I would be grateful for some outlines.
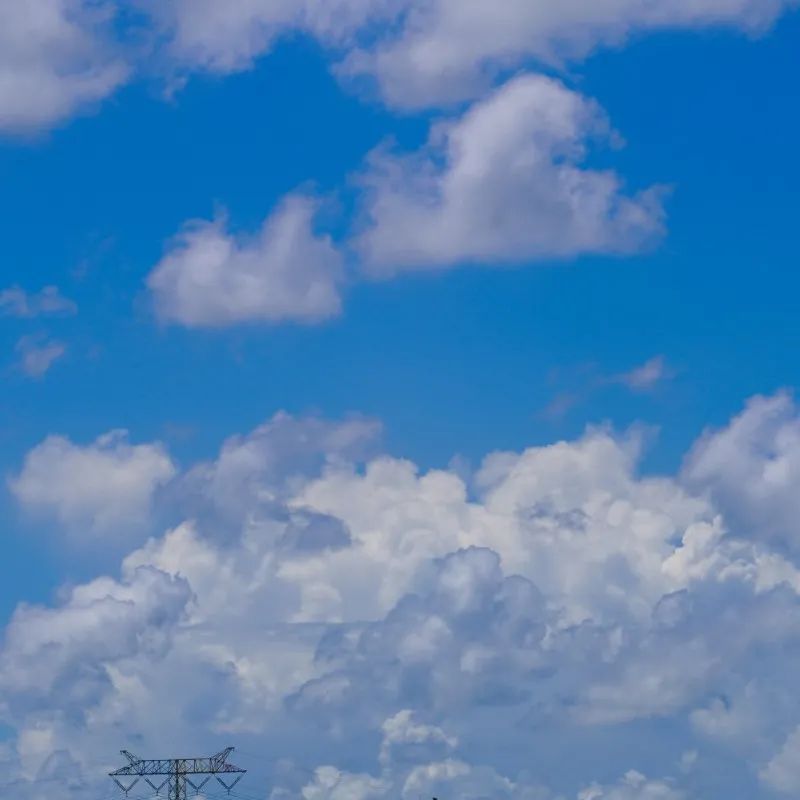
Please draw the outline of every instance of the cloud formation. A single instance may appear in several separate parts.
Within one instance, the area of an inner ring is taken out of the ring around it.
[[[649,391],[674,375],[663,356],[655,356],[639,366],[616,377],[616,381],[622,384],[631,390],[639,392]]]
[[[783,11],[796,5],[795,0],[624,0],[570,0],[560,3],[533,3],[526,0],[507,0],[499,6],[485,2],[464,3],[459,0],[406,0],[402,24],[367,46],[347,53],[342,70],[345,75],[366,75],[374,78],[384,99],[391,105],[410,108],[467,100],[485,92],[499,73],[533,62],[556,66],[585,57],[600,45],[617,45],[637,33],[674,29],[732,28],[750,32],[764,31]]]
[[[156,26],[165,33],[168,54],[178,65],[186,69],[198,69],[224,74],[248,69],[283,36],[299,33],[305,33],[332,47],[353,45],[357,34],[363,29],[379,23],[389,23],[403,13],[406,3],[389,0],[248,0],[222,4],[209,0],[170,0],[157,4],[144,4],[152,14]]]
[[[731,28],[752,33],[766,30],[785,9],[795,6],[797,0],[655,0],[597,0],[571,0],[556,4],[531,3],[526,0],[505,0],[500,9],[491,3],[454,0],[354,0],[285,2],[272,0],[234,0],[226,4],[174,0],[154,6],[155,24],[164,32],[170,57],[185,70],[200,69],[224,74],[249,68],[283,36],[301,33],[317,39],[331,51],[336,71],[345,79],[366,77],[375,82],[379,93],[388,105],[406,109],[440,105],[472,99],[486,92],[499,74],[536,62],[558,67],[586,56],[601,45],[618,45],[637,33],[678,29]]]
[[[27,0],[20,3],[3,3],[0,9],[0,132],[23,134],[50,127],[70,117],[88,105],[106,98],[124,82],[129,71],[119,52],[120,44],[111,42],[111,30],[115,8],[112,2],[89,2],[85,0]]]
[[[638,394],[652,393],[661,388],[676,375],[676,371],[670,366],[664,356],[658,355],[648,359],[643,363],[624,372],[612,374],[602,371],[598,365],[593,363],[581,364],[575,368],[556,370],[550,375],[550,381],[557,384],[568,384],[569,388],[558,391],[540,414],[545,419],[556,421],[564,417],[578,405],[585,403],[597,393],[607,390],[612,387],[623,387],[629,391]]]
[[[92,443],[83,447],[62,436],[49,436],[29,452],[19,473],[9,480],[9,487],[20,504],[34,516],[53,519],[66,528],[71,534],[83,539],[97,537],[124,535],[148,520],[154,492],[175,475],[176,467],[161,444],[131,445],[126,431],[116,430],[99,437]]]
[[[63,296],[57,286],[45,286],[39,293],[29,293],[18,286],[12,286],[0,292],[0,315],[22,318],[32,318],[53,315],[69,315],[77,313],[77,306],[73,301]]]
[[[800,712],[795,686],[800,648],[800,573],[790,553],[749,532],[770,509],[750,507],[747,526],[684,477],[639,475],[640,441],[594,428],[575,441],[489,455],[471,478],[374,453],[376,426],[364,420],[329,421],[280,416],[224,444],[218,457],[170,480],[185,510],[184,522],[140,544],[125,558],[118,578],[103,577],[68,590],[52,607],[23,607],[16,613],[1,651],[0,716],[15,732],[4,772],[17,796],[28,798],[67,775],[66,795],[78,798],[95,796],[111,751],[135,740],[138,750],[172,752],[176,740],[204,751],[210,738],[245,742],[256,770],[250,795],[311,798],[447,796],[552,800],[556,798],[690,800],[703,785],[714,795],[753,800],[797,788],[791,764]],[[63,441],[47,442],[29,456],[21,476],[54,474],[37,468],[54,452],[92,490],[33,494],[67,525],[98,512],[97,499],[119,483],[108,478],[138,460],[160,464],[159,480],[169,481],[174,468],[155,444],[133,454],[130,444],[100,440],[84,452]],[[772,434],[758,425],[765,406],[778,409],[783,425],[797,424],[798,411],[787,397],[756,400],[718,436],[721,440],[742,428]],[[137,483],[140,500],[152,491],[153,478]]]
[[[587,253],[631,253],[660,238],[663,213],[658,190],[652,189],[630,197],[623,192],[619,175],[582,166],[589,138],[608,135],[608,123],[598,106],[551,78],[529,75],[516,78],[454,120],[436,124],[425,149],[411,154],[397,154],[383,150],[373,154],[362,180],[366,195],[367,226],[356,242],[370,273],[384,277],[409,269],[442,268],[467,263],[499,265],[546,259],[563,259]]]
[[[500,12],[492,3],[443,0],[232,0],[223,4],[210,0],[134,0],[126,14],[111,0],[32,0],[5,6],[0,15],[0,130],[17,133],[47,129],[109,95],[154,58],[167,77],[201,71],[225,74],[249,69],[281,39],[300,34],[311,37],[327,48],[334,70],[346,81],[369,79],[386,104],[402,109],[440,106],[475,98],[487,92],[499,76],[528,65],[544,63],[555,68],[587,56],[599,46],[618,45],[635,35],[652,31],[727,28],[756,34],[769,28],[785,10],[797,6],[797,0],[616,0],[570,0],[555,5],[506,0]]]
[[[441,270],[468,264],[499,266],[577,257],[586,254],[630,254],[658,242],[663,232],[662,190],[654,188],[628,195],[617,173],[583,166],[592,139],[607,139],[611,134],[606,118],[596,104],[553,79],[527,74],[511,81],[458,117],[433,124],[427,145],[415,153],[395,153],[385,146],[371,153],[357,178],[361,216],[343,247],[355,254],[362,277],[386,278],[411,270]],[[310,198],[292,194],[274,211],[254,237],[237,236],[226,231],[224,220],[188,223],[146,280],[159,319],[190,327],[219,327],[245,323],[320,323],[340,313],[345,260],[330,237],[314,230],[316,203]]]
[[[49,370],[54,363],[66,353],[66,345],[60,341],[50,340],[37,335],[22,336],[14,347],[19,359],[19,367],[26,376],[33,378],[42,378]]]
[[[160,319],[190,327],[213,327],[250,322],[286,322],[314,323],[336,316],[341,308],[340,287],[343,276],[342,258],[328,237],[314,233],[315,203],[309,198],[295,195],[286,198],[264,223],[260,231],[252,237],[237,237],[227,232],[223,220],[188,223],[147,278],[147,284],[153,296],[156,312]]]
[[[788,394],[782,393],[771,397],[758,396],[750,400],[746,409],[721,430],[707,432],[695,445],[684,464],[684,480],[696,489],[708,492],[740,534],[772,542],[798,552],[800,548],[800,499],[795,490],[800,478],[800,425],[793,400]]]

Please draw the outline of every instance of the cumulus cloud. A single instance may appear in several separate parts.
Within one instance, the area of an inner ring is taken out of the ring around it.
[[[16,133],[48,128],[113,93],[150,51],[128,53],[127,34],[156,43],[166,72],[209,71],[222,74],[248,69],[280,39],[299,34],[313,37],[329,51],[336,72],[346,80],[367,78],[375,83],[385,103],[401,108],[434,106],[477,97],[490,87],[498,75],[532,62],[559,67],[570,60],[582,59],[600,45],[618,45],[637,33],[676,29],[732,28],[756,34],[766,29],[797,0],[656,0],[606,0],[540,4],[517,0],[506,0],[500,12],[490,3],[453,0],[233,0],[222,4],[213,0],[135,0],[132,7],[150,19],[147,27],[137,14],[133,29],[112,0],[32,0],[5,4],[0,21],[0,130]]]
[[[769,397],[754,397],[744,411],[719,430],[707,432],[696,444],[688,456],[684,468],[684,479],[692,487],[709,492],[730,521],[742,534],[761,539],[770,539],[784,544],[796,552],[800,545],[800,499],[795,489],[800,479],[800,417],[790,396],[784,393]]]
[[[315,416],[297,417],[281,412],[245,435],[232,436],[223,443],[215,460],[196,464],[183,477],[175,492],[189,503],[200,505],[205,515],[212,514],[217,520],[228,519],[240,524],[244,516],[251,515],[260,508],[266,508],[270,514],[305,483],[304,476],[338,462],[350,463],[375,450],[381,433],[381,424],[376,420],[358,416],[334,423]]]
[[[388,787],[380,780],[365,774],[353,774],[342,772],[336,768],[328,766],[318,768],[312,782],[302,788],[302,800],[350,800],[377,800],[385,796]]]
[[[119,582],[104,577],[70,589],[58,610],[26,605],[17,609],[6,629],[4,647],[0,656],[3,666],[0,681],[4,698],[13,708],[17,706],[47,708],[51,702],[80,714],[98,700],[98,696],[114,687],[108,671],[112,663],[131,656],[158,658],[168,650],[171,631],[183,614],[190,599],[189,587],[185,580],[143,566]]]
[[[12,286],[0,292],[0,314],[20,318],[30,318],[48,315],[69,315],[77,312],[77,306],[73,301],[63,296],[57,286],[45,286],[39,293],[30,293],[18,286]]]
[[[365,190],[366,228],[356,242],[370,273],[384,277],[409,269],[441,268],[467,263],[511,264],[535,260],[568,258],[586,253],[629,253],[659,238],[662,231],[662,210],[657,189],[628,197],[623,191],[620,178],[613,172],[581,167],[590,136],[608,134],[606,119],[595,104],[550,78],[529,75],[518,77],[456,119],[436,124],[426,147],[412,154],[398,154],[384,149],[374,153],[361,179]]]
[[[385,764],[424,759],[429,760],[436,757],[439,752],[446,754],[457,746],[458,742],[457,738],[450,736],[440,727],[421,723],[415,719],[414,711],[405,709],[386,719],[382,726],[383,738],[379,761]]]
[[[375,78],[386,101],[399,107],[417,107],[467,99],[485,90],[497,73],[533,60],[557,65],[586,56],[599,45],[618,44],[637,32],[729,26],[754,33],[768,28],[784,9],[796,6],[795,0],[660,0],[598,0],[569,0],[563,3],[532,3],[527,0],[506,0],[501,7],[485,2],[464,3],[459,0],[408,0],[402,25],[370,46],[350,53],[342,68],[345,74],[366,74]]]
[[[47,339],[40,336],[32,335],[20,338],[15,346],[15,350],[19,358],[19,368],[30,378],[42,378],[49,370],[54,363],[66,353],[66,345],[60,341]]]
[[[26,133],[51,126],[69,117],[87,105],[105,98],[122,84],[128,71],[121,57],[114,52],[117,46],[109,41],[114,9],[112,3],[81,0],[27,0],[19,3],[3,3],[0,9],[0,131],[11,133]]]
[[[163,320],[191,327],[215,327],[239,323],[294,321],[304,323],[315,323],[337,315],[341,306],[342,259],[329,238],[314,234],[315,203],[308,197],[290,196],[284,200],[254,237],[237,237],[226,231],[223,220],[190,223],[179,235],[147,279],[158,316]]]
[[[417,800],[424,797],[454,797],[472,800],[563,800],[545,787],[530,781],[515,782],[489,766],[471,764],[453,758],[438,760],[427,760],[407,771],[398,771],[396,763],[387,765],[379,776],[344,772],[332,766],[318,768],[312,781],[303,786],[299,794],[308,800],[344,800],[352,797],[367,800],[386,800],[397,797],[407,800]],[[605,786],[595,783],[577,792],[578,800],[683,800],[687,796],[667,781],[654,781],[631,769],[614,785]],[[279,800],[293,796],[289,789],[280,786],[270,794],[270,800]]]
[[[248,68],[282,36],[301,33],[314,37],[341,59],[336,70],[345,78],[366,76],[375,81],[386,103],[403,108],[437,105],[473,98],[487,89],[498,74],[534,61],[562,67],[565,61],[583,58],[600,45],[616,45],[641,32],[678,29],[731,28],[755,33],[767,29],[785,9],[796,5],[795,0],[656,0],[601,0],[597,2],[574,0],[559,4],[506,0],[499,9],[491,3],[454,0],[340,0],[324,2],[317,0],[235,0],[226,4],[172,0],[167,3],[147,4],[164,34],[170,56],[183,69],[201,69],[224,73]]]
[[[687,487],[681,476],[645,476],[638,471],[641,443],[636,437],[592,428],[577,440],[488,455],[470,483],[451,470],[423,470],[411,462],[374,452],[374,425],[361,420],[328,421],[279,416],[250,433],[227,440],[215,460],[197,465],[172,483],[189,498],[185,520],[126,555],[118,578],[100,578],[64,591],[50,608],[19,608],[0,648],[0,717],[14,732],[5,768],[17,797],[32,798],[58,774],[71,775],[67,796],[96,797],[112,751],[134,741],[149,753],[171,754],[177,741],[201,754],[212,739],[245,740],[255,773],[250,795],[315,798],[424,796],[553,800],[557,798],[691,800],[693,786],[713,786],[715,795],[752,800],[791,783],[789,764],[800,713],[795,679],[800,664],[800,572],[788,554],[728,523],[712,494]],[[112,474],[127,446],[100,441],[85,449],[101,451]],[[75,468],[75,445],[61,441],[49,446]],[[88,500],[77,501],[78,517],[97,512]],[[62,514],[62,494],[45,501]],[[38,473],[31,456],[21,475]],[[96,498],[95,487],[69,496]],[[684,755],[697,753],[687,773]]]
[[[78,537],[114,536],[129,532],[146,523],[151,509],[154,492],[174,476],[176,469],[165,449],[159,444],[131,445],[126,431],[116,430],[101,436],[85,447],[60,436],[50,436],[27,453],[21,472],[9,480],[10,489],[20,504],[33,515],[52,518]]]

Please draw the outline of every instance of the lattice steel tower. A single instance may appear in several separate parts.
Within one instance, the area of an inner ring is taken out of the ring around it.
[[[209,758],[140,759],[125,750],[120,751],[128,760],[129,764],[109,774],[120,789],[127,795],[142,777],[158,796],[167,785],[167,800],[187,800],[187,783],[196,795],[213,776],[229,793],[247,771],[227,762],[228,757],[234,748],[230,747]],[[237,777],[228,785],[219,775],[237,773]],[[165,776],[163,781],[158,786],[150,780],[151,776]],[[134,777],[133,781],[127,786],[120,781],[119,777]],[[203,780],[195,785],[190,776],[206,776]]]

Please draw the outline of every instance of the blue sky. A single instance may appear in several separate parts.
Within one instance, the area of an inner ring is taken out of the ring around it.
[[[800,379],[797,252],[800,118],[796,77],[800,19],[793,2],[570,3],[562,10],[508,2],[502,18],[486,3],[404,2],[397,18],[378,0],[347,0],[338,10],[307,0],[301,13],[277,2],[129,3],[35,0],[27,11],[7,10],[0,59],[0,213],[5,251],[0,279],[2,528],[6,555],[0,568],[0,609],[6,629],[0,703],[10,790],[35,799],[65,779],[77,798],[99,798],[109,732],[130,748],[242,746],[265,766],[247,790],[252,797],[367,798],[403,796],[639,798],[772,797],[799,791],[800,718],[781,659],[796,660],[800,586],[794,484],[800,476],[800,419],[790,394]],[[403,667],[404,627],[461,644],[440,662],[456,665],[458,691],[440,705],[425,698],[440,667]],[[137,703],[157,716],[177,671],[198,662],[173,727],[124,715],[135,680],[158,684]],[[548,631],[547,645],[513,640],[493,614]],[[635,681],[659,661],[674,665],[650,698]],[[665,633],[658,614],[684,595],[694,610]],[[773,634],[766,640],[725,626],[729,614]],[[23,680],[27,659],[53,661],[53,673]],[[479,649],[508,668],[463,666]],[[130,632],[100,647],[101,622]],[[275,574],[268,580],[248,574],[248,553]],[[229,596],[236,623],[209,610]],[[585,544],[575,541],[574,516],[585,518]],[[334,695],[362,708],[351,720]],[[448,593],[462,586],[469,615]],[[491,731],[520,730],[517,745]],[[718,647],[727,664],[704,663]],[[390,698],[380,682],[406,687]],[[374,638],[395,661],[369,649]]]

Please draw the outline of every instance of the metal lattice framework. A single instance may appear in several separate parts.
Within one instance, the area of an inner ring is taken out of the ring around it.
[[[158,796],[166,785],[168,800],[187,800],[187,784],[197,794],[213,776],[229,793],[247,771],[227,762],[227,758],[234,748],[230,747],[211,757],[164,759],[140,759],[124,749],[119,752],[128,759],[129,764],[109,774],[120,789],[127,795],[140,779],[144,780]],[[223,774],[238,774],[229,785],[219,776]],[[150,776],[165,776],[160,785],[150,780]],[[135,778],[127,786],[120,781],[121,776]],[[206,776],[196,785],[188,776]]]

